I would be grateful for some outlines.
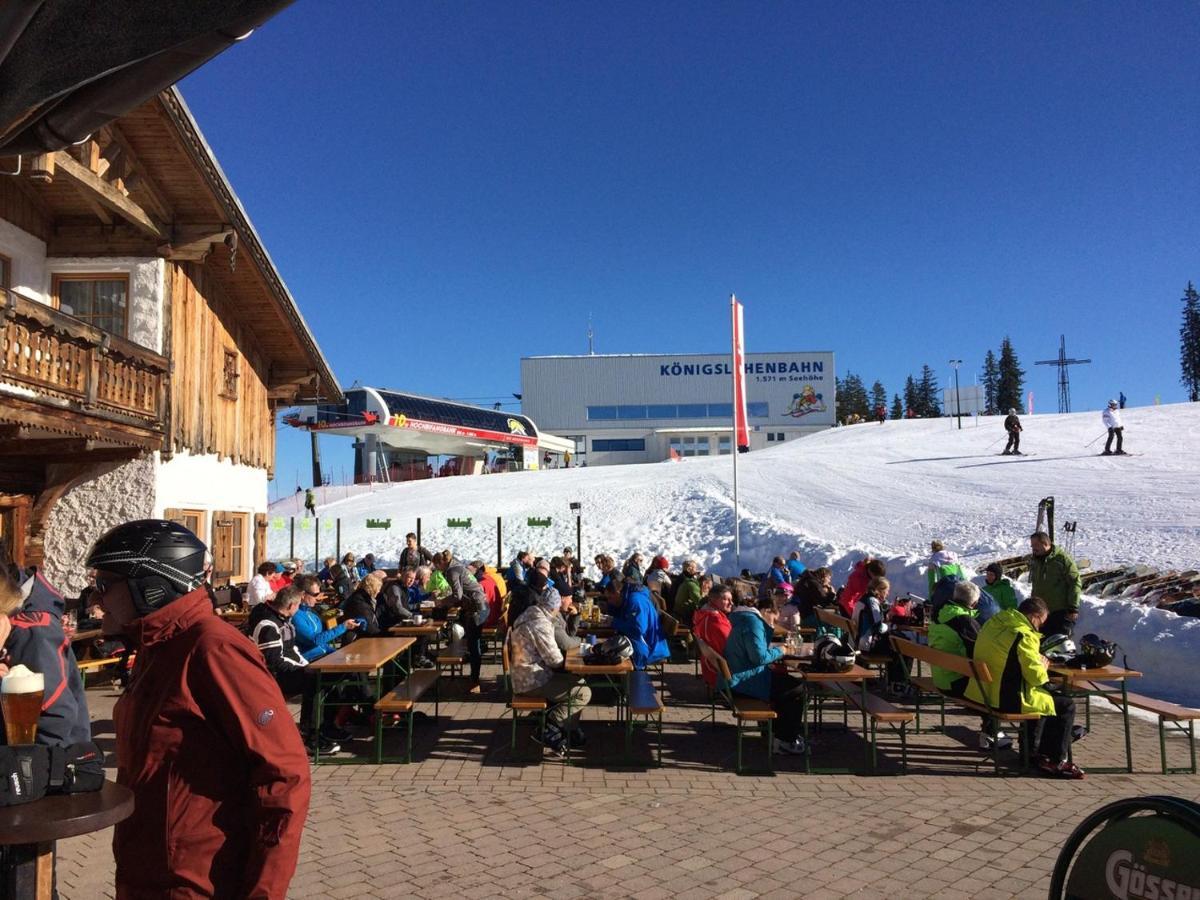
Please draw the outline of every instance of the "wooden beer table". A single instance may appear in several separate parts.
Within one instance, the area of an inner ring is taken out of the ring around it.
[[[134,796],[128,788],[107,780],[100,791],[46,796],[30,803],[0,808],[0,844],[7,848],[5,864],[0,874],[0,896],[14,900],[50,900],[52,893],[55,842],[59,839],[90,833],[113,825],[130,816],[134,808]]]
[[[808,666],[811,656],[805,656],[799,659],[785,656],[785,662],[800,675],[806,685],[806,700],[803,718],[803,735],[805,742],[805,760],[806,772],[810,774],[814,771],[811,764],[811,742],[809,736],[808,698],[810,694],[810,687],[830,685],[839,688],[843,685],[858,684],[861,693],[859,703],[865,752],[864,771],[870,771],[872,767],[872,751],[867,718],[867,682],[875,677],[875,672],[856,664],[847,671],[841,672],[815,672]],[[819,769],[817,774],[834,774],[852,772],[850,769]]]
[[[1051,678],[1064,683],[1068,696],[1084,698],[1085,703],[1090,703],[1090,696],[1094,694],[1104,696],[1111,694],[1111,691],[1100,691],[1092,689],[1090,682],[1119,682],[1120,686],[1121,709],[1123,718],[1126,756],[1126,768],[1095,768],[1089,767],[1088,771],[1100,774],[1125,772],[1132,773],[1133,767],[1127,679],[1142,677],[1142,672],[1126,669],[1111,665],[1100,668],[1073,668],[1062,666],[1050,666],[1048,670]],[[1068,761],[1072,758],[1071,746],[1068,744]],[[1090,707],[1087,711],[1090,725]]]
[[[315,731],[320,734],[325,706],[337,706],[356,705],[352,702],[327,703],[326,699],[345,675],[374,676],[375,702],[384,696],[384,671],[390,667],[406,678],[411,670],[411,663],[402,666],[397,658],[403,653],[407,655],[416,639],[412,637],[376,637],[372,638],[359,638],[342,648],[310,663],[307,668],[316,673],[317,681],[315,697]],[[319,746],[314,753],[314,765],[321,764]],[[345,763],[356,761],[352,758],[338,761],[325,761]]]
[[[634,670],[632,659],[626,658],[613,665],[586,664],[577,647],[566,651],[564,662],[565,672],[583,677],[585,682],[595,678],[615,690],[617,697],[616,719],[619,723],[624,721],[628,715],[629,683],[630,677]],[[568,741],[566,763],[570,763],[570,745]],[[573,712],[568,707],[568,716]]]

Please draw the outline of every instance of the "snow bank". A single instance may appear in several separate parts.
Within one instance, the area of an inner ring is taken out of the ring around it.
[[[1125,410],[1126,446],[1141,456],[1099,457],[1100,443],[1084,446],[1103,433],[1099,412],[1026,417],[1022,446],[1034,456],[1004,457],[1001,419],[985,418],[956,430],[953,420],[900,421],[839,428],[739,457],[741,567],[763,572],[772,556],[797,549],[808,566],[831,565],[838,584],[866,552],[886,559],[894,593],[926,593],[923,565],[931,538],[941,539],[974,572],[996,558],[1026,553],[1040,498],[1055,496],[1058,521],[1078,521],[1074,555],[1097,566],[1144,563],[1162,570],[1196,568],[1200,555],[1196,500],[1200,493],[1200,454],[1178,452],[1200,443],[1200,403]],[[525,547],[546,555],[577,543],[570,501],[583,503],[583,555],[605,551],[621,559],[635,549],[679,559],[690,557],[717,574],[735,574],[731,464],[729,456],[678,462],[443,479],[355,490],[319,505],[321,556],[334,553],[334,516],[341,520],[341,547],[392,562],[419,515],[425,546],[494,561],[497,554],[497,516],[503,517],[502,546],[505,561]],[[1134,666],[1147,673],[1138,689],[1200,706],[1200,687],[1186,676],[1200,646],[1200,622],[1118,601],[1089,601],[1079,627],[1120,643]],[[269,550],[276,559],[289,553],[288,515],[302,515],[302,494],[274,504]],[[296,530],[296,552],[313,557],[316,536],[311,523]],[[367,519],[391,520],[390,529],[366,528]],[[447,519],[470,520],[470,528],[447,528]],[[549,527],[528,523],[549,518]]]

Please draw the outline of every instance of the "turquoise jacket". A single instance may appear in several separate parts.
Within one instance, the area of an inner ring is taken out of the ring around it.
[[[732,630],[726,643],[724,655],[732,676],[727,686],[736,693],[766,700],[770,699],[771,685],[770,665],[783,657],[782,648],[770,646],[773,629],[754,608],[738,607],[729,614]]]

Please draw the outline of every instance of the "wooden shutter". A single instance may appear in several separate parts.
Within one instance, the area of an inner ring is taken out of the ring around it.
[[[187,524],[184,519],[183,510],[179,508],[166,508],[163,513],[164,519],[183,525]]]
[[[266,513],[256,513],[254,520],[254,569],[267,560],[267,529],[268,521]]]
[[[218,579],[227,579],[235,573],[236,562],[233,558],[233,514],[227,511],[215,511],[212,515],[212,536],[211,549],[214,561],[214,582]]]

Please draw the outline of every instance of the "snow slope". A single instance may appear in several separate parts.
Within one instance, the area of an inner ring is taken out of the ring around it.
[[[867,552],[886,558],[894,592],[926,593],[921,564],[931,538],[940,538],[977,570],[993,559],[1026,552],[1040,498],[1055,496],[1058,522],[1079,521],[1074,554],[1098,567],[1116,563],[1147,564],[1162,569],[1200,568],[1200,403],[1125,409],[1126,446],[1136,457],[1100,457],[1103,441],[1084,446],[1104,432],[1097,412],[1026,417],[1022,447],[1033,456],[1000,457],[1004,436],[1000,418],[965,420],[961,432],[948,419],[889,422],[839,428],[738,458],[742,566],[761,572],[773,555],[797,548],[808,565],[832,565],[838,584],[858,557]],[[677,462],[446,479],[363,489],[319,506],[321,517],[341,519],[341,547],[393,561],[405,534],[421,516],[423,543],[434,549],[448,546],[461,556],[496,559],[496,516],[503,516],[504,559],[525,547],[543,555],[575,543],[575,523],[567,504],[583,503],[583,549],[587,558],[603,550],[621,559],[634,549],[678,559],[689,555],[719,574],[734,574],[731,459],[719,457]],[[1078,633],[1093,629],[1122,643],[1132,664],[1149,670],[1141,689],[1200,704],[1200,685],[1190,686],[1192,650],[1200,649],[1200,622],[1115,601],[1089,602]],[[271,553],[276,559],[289,553],[289,532],[277,518],[302,514],[302,495],[272,506]],[[313,554],[312,527],[296,529],[297,553]],[[332,521],[322,522],[322,555],[333,553]],[[366,529],[366,518],[392,519],[391,530]],[[471,519],[471,528],[446,528],[449,518]],[[549,528],[527,525],[528,518],[551,518]]]

